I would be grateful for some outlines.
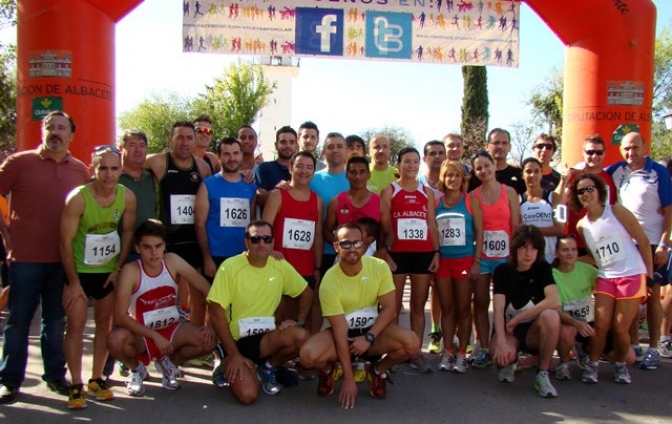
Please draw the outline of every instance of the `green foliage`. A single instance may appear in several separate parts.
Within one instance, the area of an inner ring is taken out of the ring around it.
[[[562,74],[557,68],[553,68],[550,77],[543,83],[539,85],[533,90],[526,104],[532,108],[532,114],[535,124],[540,127],[548,134],[554,136],[561,137],[562,133],[562,125],[563,103],[564,79]]]
[[[371,138],[376,135],[384,135],[390,141],[391,153],[389,161],[391,165],[395,166],[398,152],[405,147],[416,147],[415,142],[410,134],[406,129],[400,127],[387,125],[381,128],[371,128],[367,129],[359,135],[367,142],[367,147]]]
[[[212,86],[206,86],[206,93],[201,95],[193,102],[194,114],[208,114],[213,121],[213,125],[219,138],[229,136],[234,138],[239,127],[243,125],[250,125],[254,122],[259,111],[269,103],[270,97],[277,84],[266,79],[261,66],[250,63],[239,61],[230,65],[222,78],[217,78]]]
[[[153,153],[162,152],[168,145],[171,127],[173,123],[179,121],[192,120],[195,115],[192,112],[192,100],[190,99],[181,97],[176,94],[169,94],[165,95],[153,94],[150,98],[145,100],[138,105],[133,110],[124,112],[118,117],[118,124],[121,129],[139,129],[147,134],[148,142],[148,152]]]
[[[654,116],[661,118],[665,112],[672,113],[672,20],[661,32],[656,40],[655,47],[654,70],[653,103],[653,108]]]
[[[488,127],[489,114],[488,110],[489,104],[487,85],[487,69],[483,66],[462,66],[463,82],[463,92],[461,130],[464,143],[465,154],[469,155],[475,151],[481,149],[485,142],[485,138]]]

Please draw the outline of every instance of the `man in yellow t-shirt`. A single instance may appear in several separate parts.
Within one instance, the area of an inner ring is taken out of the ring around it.
[[[394,285],[391,272],[386,262],[373,257],[363,256],[364,248],[362,230],[355,224],[344,224],[339,228],[334,246],[340,261],[325,274],[321,283],[319,295],[323,316],[328,319],[330,327],[311,337],[301,348],[300,359],[303,366],[320,370],[317,393],[321,396],[327,396],[334,392],[335,361],[342,363],[344,379],[339,398],[340,406],[347,409],[354,407],[357,390],[352,369],[352,356],[370,360],[371,364],[367,370],[371,396],[376,399],[384,399],[386,395],[385,379],[387,370],[394,365],[406,361],[420,350],[420,340],[414,333],[393,323],[397,310]],[[386,353],[385,359],[377,360]]]
[[[263,393],[274,395],[281,391],[275,373],[276,367],[297,356],[300,348],[310,335],[303,327],[311,307],[313,296],[312,291],[303,278],[288,262],[277,260],[271,256],[273,245],[272,227],[267,221],[256,220],[247,225],[245,236],[246,252],[228,259],[219,268],[207,298],[211,321],[217,336],[227,354],[222,363],[233,394],[242,404],[251,404],[258,396],[260,380]],[[298,321],[286,320],[276,326],[275,313],[283,294],[299,299]],[[255,363],[257,367],[255,377]]]

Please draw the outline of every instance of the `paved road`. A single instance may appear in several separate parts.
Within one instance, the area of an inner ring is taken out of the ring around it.
[[[516,383],[504,384],[496,382],[497,369],[471,370],[463,375],[435,372],[431,374],[419,375],[405,366],[392,376],[395,385],[388,384],[388,398],[381,402],[368,397],[368,383],[359,383],[359,402],[354,410],[341,410],[337,404],[338,382],[335,395],[321,399],[315,395],[316,381],[302,382],[296,387],[285,390],[275,397],[261,395],[257,403],[251,406],[238,405],[227,389],[216,389],[209,381],[209,371],[197,368],[182,368],[186,375],[180,390],[173,392],[161,389],[160,376],[150,365],[151,378],[148,383],[145,398],[132,398],[126,395],[122,376],[113,375],[113,389],[117,398],[110,402],[89,401],[87,410],[71,412],[66,409],[65,398],[49,392],[41,379],[42,368],[39,353],[38,320],[34,320],[32,328],[27,376],[20,395],[15,404],[0,406],[0,420],[9,423],[61,423],[72,422],[170,424],[202,422],[267,423],[339,423],[356,421],[373,423],[458,422],[526,422],[533,423],[572,422],[612,422],[669,423],[672,419],[672,392],[669,387],[672,376],[672,361],[666,359],[658,371],[631,370],[633,385],[615,385],[612,378],[612,367],[608,364],[601,365],[599,385],[589,386],[578,382],[579,370],[574,370],[575,381],[555,383],[559,393],[558,399],[541,399],[533,389],[534,372],[529,370],[518,373]],[[92,327],[88,326],[85,347],[89,353],[92,345]],[[84,370],[90,370],[90,353],[85,356]],[[432,355],[432,362],[438,363],[439,355]]]

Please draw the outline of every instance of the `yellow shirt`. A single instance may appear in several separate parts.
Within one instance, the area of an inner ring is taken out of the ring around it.
[[[397,171],[396,167],[388,166],[387,170],[381,171],[376,170],[372,164],[370,168],[371,176],[367,184],[367,189],[377,194],[380,194],[384,188],[397,179],[395,175]]]
[[[363,268],[356,276],[348,276],[343,272],[338,264],[329,269],[325,274],[320,285],[319,296],[323,317],[347,314],[363,308],[377,307],[379,297],[395,290],[391,272],[387,263],[380,259],[363,255],[361,259]]]
[[[217,272],[212,286],[207,297],[207,301],[217,303],[227,311],[227,319],[232,336],[236,340],[251,334],[241,334],[240,320],[248,318],[273,318],[282,296],[298,297],[306,288],[308,284],[295,269],[286,261],[279,261],[270,256],[266,265],[262,268],[253,266],[249,263],[246,252],[225,260]]]

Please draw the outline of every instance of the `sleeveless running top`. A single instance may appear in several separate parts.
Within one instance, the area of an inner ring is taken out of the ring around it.
[[[283,253],[286,260],[303,276],[313,276],[315,271],[315,259],[313,247],[315,236],[317,220],[322,218],[318,214],[318,207],[317,194],[311,191],[309,201],[300,201],[293,198],[288,190],[278,190],[281,195],[282,203],[273,225],[274,249]]]
[[[590,221],[587,217],[583,220],[583,234],[588,248],[591,252],[598,266],[599,277],[610,278],[626,277],[646,273],[646,267],[636,246],[630,235],[613,213],[611,206],[607,204],[601,217],[594,221]]]
[[[553,218],[552,191],[544,190],[542,196],[541,200],[535,203],[529,201],[527,197],[527,192],[520,195],[520,203],[522,223],[526,225],[533,225],[539,228],[544,228],[551,227],[555,225]],[[555,256],[556,236],[545,236],[545,258],[547,262],[552,263]]]
[[[167,327],[179,321],[179,313],[177,303],[178,285],[165,264],[165,260],[162,260],[162,267],[160,272],[155,276],[148,275],[143,268],[141,260],[136,260],[140,274],[140,284],[137,290],[131,296],[129,308],[129,312],[130,316],[140,323],[148,327],[156,330]]]
[[[88,186],[80,186],[79,191],[85,200],[85,207],[84,212],[80,218],[77,232],[73,241],[73,250],[76,268],[78,273],[110,273],[116,268],[121,248],[121,240],[117,230],[125,209],[125,187],[118,183],[116,197],[112,204],[107,207],[100,206],[93,197]]]
[[[416,188],[412,191],[403,190],[396,181],[391,183],[393,192],[391,202],[391,217],[392,227],[395,237],[394,242],[390,249],[394,252],[430,252],[434,250],[428,233],[427,216],[427,196],[424,185],[418,181]]]
[[[361,207],[354,206],[348,195],[348,190],[337,194],[336,220],[337,224],[352,223],[356,224],[358,220],[364,217],[369,217],[374,219],[379,222],[380,220],[380,199],[379,195],[372,193],[368,202]]]
[[[480,202],[483,214],[484,243],[483,250],[483,258],[488,259],[502,259],[509,256],[510,237],[512,232],[511,223],[511,211],[508,204],[508,200],[506,192],[506,185],[500,183],[500,195],[497,201],[491,205],[485,204],[482,194],[482,185],[475,190],[476,195]]]
[[[474,223],[469,194],[462,194],[460,201],[452,207],[448,207],[444,205],[443,198],[437,200],[436,215],[439,237],[440,254],[442,258],[449,258],[453,259],[473,256],[475,253],[475,240]]]
[[[166,171],[160,182],[161,202],[160,218],[166,227],[166,245],[196,244],[196,238],[194,222],[194,210],[195,196],[202,181],[202,177],[199,172],[197,163],[194,157],[191,158],[192,162],[189,168],[180,168],[174,163],[169,152],[166,156]]]
[[[210,158],[207,154],[204,154],[203,159],[208,166],[211,172],[211,175],[215,175],[215,172],[214,167]]]

